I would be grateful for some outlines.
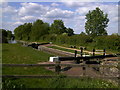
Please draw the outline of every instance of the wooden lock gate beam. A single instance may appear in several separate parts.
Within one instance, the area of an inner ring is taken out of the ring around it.
[[[109,57],[119,57],[120,55],[120,54],[116,54],[116,55],[111,54],[109,55],[100,55],[94,56],[90,56],[82,57],[84,56],[80,57],[59,57],[60,62],[61,61],[64,61],[77,60],[83,59],[85,61],[91,59],[97,59],[97,58],[101,59]]]

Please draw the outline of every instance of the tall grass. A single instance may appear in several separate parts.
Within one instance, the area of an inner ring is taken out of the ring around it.
[[[98,79],[84,78],[68,78],[59,77],[55,78],[40,78],[42,79],[32,78],[28,79],[27,77],[26,79],[24,78],[20,79],[16,78],[10,78],[4,79],[3,88],[117,88],[117,86],[115,86],[111,83],[109,83],[106,81]]]

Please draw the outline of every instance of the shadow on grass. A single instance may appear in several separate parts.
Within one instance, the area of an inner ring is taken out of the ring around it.
[[[8,49],[2,49],[2,52],[10,51]]]

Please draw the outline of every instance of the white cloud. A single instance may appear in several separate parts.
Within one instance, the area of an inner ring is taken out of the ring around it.
[[[17,10],[13,7],[9,6],[6,7],[2,9],[3,14],[15,15],[13,14],[17,13]]]
[[[87,14],[90,9],[87,7],[80,7],[82,8],[78,8],[76,11],[76,13],[80,14],[78,15],[83,15]]]
[[[0,2],[7,2],[9,0],[0,0]]]
[[[66,10],[62,10],[57,8],[55,9],[54,9],[50,11],[47,12],[45,16],[45,17],[50,18],[71,18],[73,16],[74,12]]]
[[[63,2],[66,6],[71,7],[78,7],[84,6],[88,5],[84,2]]]
[[[29,15],[44,15],[49,9],[49,7],[45,7],[42,5],[35,3],[24,3],[20,4],[23,6],[19,9],[19,11],[18,15],[22,16]]]
[[[34,21],[38,18],[37,17],[31,16],[25,16],[23,17],[22,17],[19,19],[25,22],[29,22]]]
[[[114,23],[118,22],[118,17],[115,17],[111,19],[111,22]]]
[[[56,7],[60,5],[56,3],[52,3],[51,6]]]
[[[14,26],[18,25],[22,25],[24,23],[22,22],[18,21],[12,24]]]
[[[82,2],[97,2],[99,0],[59,0],[62,2],[70,3],[79,2],[77,3]]]
[[[15,27],[19,25],[17,25],[14,27],[13,22],[2,22],[2,29],[9,30],[13,31],[14,29],[15,28],[17,28]]]

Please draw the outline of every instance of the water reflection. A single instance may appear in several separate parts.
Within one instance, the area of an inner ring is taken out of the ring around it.
[[[14,44],[18,42],[15,40],[9,40],[8,43],[11,43]]]

